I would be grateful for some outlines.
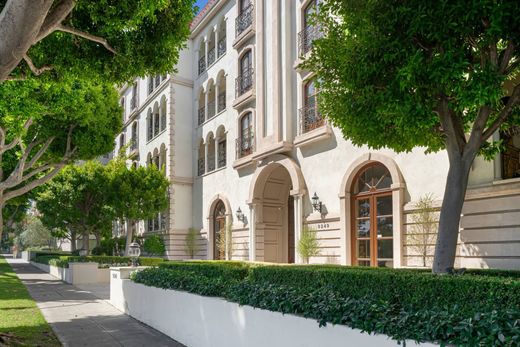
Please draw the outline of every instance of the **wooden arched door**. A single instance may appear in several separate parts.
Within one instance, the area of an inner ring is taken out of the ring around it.
[[[351,204],[352,208],[352,253],[352,265],[367,266],[393,267],[393,211],[391,186],[392,182],[391,176],[387,168],[379,163],[371,163],[361,170],[354,181],[353,192]]]
[[[213,228],[214,236],[213,234],[214,245],[213,243],[214,251],[214,260],[225,260],[226,256],[225,243],[225,235],[224,237],[225,230],[226,212],[224,203],[220,199],[216,204],[213,216]]]

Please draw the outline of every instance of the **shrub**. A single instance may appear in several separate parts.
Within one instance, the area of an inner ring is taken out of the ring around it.
[[[145,252],[151,255],[164,255],[165,251],[166,251],[164,242],[160,236],[158,235],[154,235],[147,237],[144,242],[143,247]]]
[[[306,225],[304,225],[302,229],[301,235],[299,239],[297,245],[297,250],[298,254],[302,257],[304,262],[308,264],[310,256],[311,257],[320,255],[320,249],[319,244],[315,230]]]
[[[372,333],[386,334],[400,341],[406,339],[469,346],[485,345],[496,346],[511,346],[520,344],[520,272],[473,270],[469,274],[457,276],[452,275],[440,276],[424,271],[405,269],[385,269],[319,265],[293,266],[256,265],[237,262],[207,261],[191,261],[187,262],[171,262],[135,273],[132,278],[135,282],[167,289],[182,290],[202,295],[219,296],[237,303],[274,311],[293,314],[316,319],[321,326],[329,323],[346,325]]]
[[[131,257],[103,256],[88,256],[84,257],[78,256],[68,256],[50,255],[48,256],[42,256],[36,257],[34,261],[40,263],[66,268],[70,262],[97,262],[100,268],[115,266],[127,266],[131,264]],[[139,264],[143,266],[156,266],[166,261],[165,259],[159,258],[153,258],[139,257]]]
[[[189,228],[188,232],[185,237],[185,250],[186,252],[190,257],[192,259],[194,258],[199,249],[198,242],[197,244],[199,237],[198,232],[193,228]]]

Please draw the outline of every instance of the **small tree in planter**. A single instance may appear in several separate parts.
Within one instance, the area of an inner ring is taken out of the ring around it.
[[[151,255],[160,256],[164,255],[165,251],[166,251],[164,242],[160,236],[158,235],[153,235],[145,239],[143,246],[145,252]]]
[[[298,254],[303,258],[304,263],[308,264],[310,257],[316,256],[320,255],[321,250],[320,249],[319,244],[315,230],[306,225],[304,225],[302,229],[301,235],[297,245],[297,250]]]
[[[430,265],[427,261],[428,256],[434,255],[428,249],[435,244],[438,230],[438,210],[434,206],[433,194],[427,194],[419,199],[415,205],[415,209],[414,213],[411,217],[411,219],[414,224],[409,233],[408,234],[408,243],[410,243],[409,247],[415,251],[421,258],[423,267]]]
[[[194,258],[199,249],[198,243],[197,242],[199,237],[198,236],[198,232],[193,228],[189,228],[188,232],[185,237],[185,250],[186,252],[190,257],[192,259]]]

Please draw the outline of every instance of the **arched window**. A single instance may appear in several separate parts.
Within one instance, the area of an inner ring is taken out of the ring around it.
[[[147,140],[150,141],[153,137],[153,124],[152,113],[151,109],[148,110],[147,119]]]
[[[160,168],[163,170],[165,170],[165,175],[166,173],[166,148],[164,144],[161,144],[160,151]]]
[[[392,181],[390,173],[386,167],[379,163],[371,163],[361,170],[354,181],[352,201],[353,210],[352,223],[353,228],[352,233],[352,252],[354,265],[367,266],[393,267],[393,215],[392,194],[391,187]]]
[[[225,230],[226,212],[224,203],[220,199],[216,204],[213,216],[213,229],[214,233],[213,237],[214,243],[214,260],[225,260],[226,247],[225,236]]]
[[[215,84],[214,86],[213,80],[210,80],[208,84],[207,91],[207,118],[208,120],[212,118],[216,115],[216,99],[215,92],[216,94],[215,88]]]
[[[153,135],[154,137],[159,134],[160,130],[160,120],[159,107],[157,102],[154,106],[153,111],[153,121],[154,125],[153,126]]]
[[[119,143],[120,141],[119,148],[120,150],[123,149],[124,145],[125,147],[125,138],[124,133],[120,135],[120,139]]]
[[[160,160],[159,152],[157,148],[155,148],[153,152],[153,164],[157,167],[155,168],[160,169],[160,164],[159,160]]]
[[[198,71],[199,75],[205,72],[206,70],[206,57],[205,44],[204,40],[201,40],[199,47],[199,54],[198,67]]]
[[[199,94],[198,107],[198,125],[200,125],[204,123],[205,121],[205,97],[204,90],[201,89]]]
[[[217,143],[217,168],[221,168],[226,166],[227,147],[226,134],[225,129],[222,125],[217,131],[217,135],[216,139]]]
[[[210,133],[207,139],[207,172],[211,172],[215,170],[215,139],[212,133]]]
[[[305,133],[312,130],[320,127],[324,125],[324,121],[318,111],[317,102],[316,98],[317,92],[314,79],[313,79],[304,84],[304,107],[300,111],[300,121],[301,133]]]
[[[219,26],[218,37],[219,41],[217,45],[218,45],[218,57],[221,57],[226,51],[226,21],[223,17]]]
[[[161,114],[161,122],[160,120],[161,125],[160,128],[162,132],[165,128],[166,129],[167,118],[167,114],[166,99],[163,97],[161,100],[160,110]]]
[[[147,156],[147,167],[151,166],[152,164],[152,154],[149,152]]]
[[[225,110],[226,108],[226,77],[222,71],[222,74],[218,80],[217,82],[218,86],[217,104],[217,112],[219,113]]]
[[[253,131],[252,116],[252,112],[248,112],[244,114],[240,120],[240,128],[239,149],[238,147],[239,153],[239,157],[243,157],[248,155],[252,153],[253,149]]]
[[[124,124],[125,120],[125,99],[123,96],[120,101],[120,105],[122,109],[122,121]]]
[[[240,59],[239,68],[239,76],[237,79],[237,97],[252,89],[253,83],[253,74],[252,55],[252,51],[249,49],[244,53]]]
[[[198,154],[197,169],[197,173],[199,177],[205,173],[205,146],[202,138],[199,142]]]
[[[137,126],[137,122],[135,122],[132,124],[131,137],[131,150],[133,150],[137,149],[138,145]]]

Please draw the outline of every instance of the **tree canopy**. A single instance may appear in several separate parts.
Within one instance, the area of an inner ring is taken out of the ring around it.
[[[52,74],[81,76],[111,82],[123,82],[135,77],[171,71],[178,59],[179,49],[183,46],[189,35],[189,24],[193,16],[193,0],[144,0],[138,1],[122,0],[0,0],[0,35],[3,39],[0,45],[0,81],[10,78],[28,75]]]
[[[322,3],[315,23],[325,35],[313,43],[313,52],[304,65],[316,73],[319,92],[319,111],[339,128],[345,137],[358,145],[366,144],[373,148],[390,148],[398,152],[407,152],[418,146],[425,147],[427,152],[446,149],[450,165],[440,221],[434,266],[434,272],[446,272],[454,261],[460,215],[467,185],[469,171],[476,155],[482,154],[490,159],[500,148],[500,141],[489,142],[496,131],[520,124],[520,15],[520,2],[513,0],[480,0],[471,2],[460,0],[411,1],[361,0],[331,0]]]

